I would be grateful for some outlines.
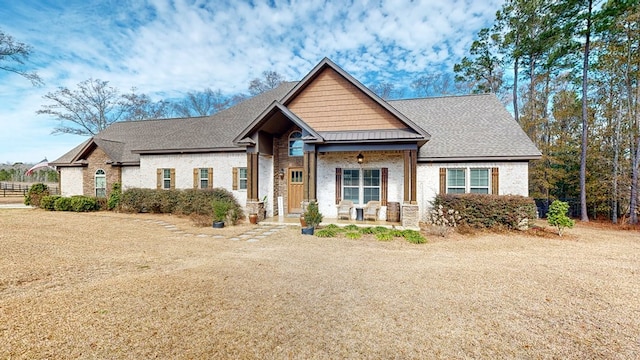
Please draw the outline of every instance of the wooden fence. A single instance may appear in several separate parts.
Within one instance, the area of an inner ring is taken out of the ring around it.
[[[20,183],[4,182],[0,182],[0,196],[4,197],[17,196],[25,196],[29,189],[32,184],[28,183]],[[47,184],[49,191],[51,195],[57,195],[60,193],[59,188],[57,184],[53,184],[51,185]]]

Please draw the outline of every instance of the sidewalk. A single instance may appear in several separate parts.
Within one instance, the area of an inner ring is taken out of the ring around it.
[[[0,209],[32,209],[36,207],[25,205],[20,203],[17,203],[13,204],[0,204]]]

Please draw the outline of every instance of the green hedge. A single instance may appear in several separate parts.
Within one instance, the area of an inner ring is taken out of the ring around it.
[[[48,196],[43,196],[40,201],[40,208],[51,211],[55,210],[55,201],[62,197],[59,195],[46,195]]]
[[[517,229],[524,218],[530,221],[536,219],[536,206],[533,199],[526,197],[514,195],[495,195],[473,194],[448,194],[446,195],[438,195],[433,204],[435,208],[441,205],[446,209],[453,209],[459,212],[460,218],[457,225],[466,225],[475,228],[493,228],[500,227],[510,229]]]
[[[40,204],[42,197],[50,195],[50,193],[47,185],[42,183],[37,183],[30,186],[24,200],[24,204],[33,206],[40,207]]]
[[[56,199],[54,203],[54,210],[59,211],[71,211],[72,209],[71,198],[69,197],[61,197],[57,199]]]
[[[43,197],[40,207],[47,210],[64,211],[85,212],[101,210],[100,199],[92,197],[78,195],[70,197],[63,197],[56,195],[50,196]]]
[[[212,204],[213,200],[227,201],[231,203],[230,216],[232,220],[244,217],[242,207],[230,191],[223,188],[218,188],[203,190],[187,189],[189,190],[162,190],[150,189],[133,188],[123,191],[120,200],[120,210],[128,212],[171,213],[189,215],[194,214],[199,215],[212,216]]]

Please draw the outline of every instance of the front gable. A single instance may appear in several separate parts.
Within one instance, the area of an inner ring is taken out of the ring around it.
[[[346,131],[394,129],[406,129],[407,125],[402,123],[399,119],[351,82],[340,75],[337,71],[330,67],[326,67],[320,71],[312,81],[308,83],[304,89],[293,98],[289,100],[287,107],[308,125],[317,131]]]
[[[315,144],[323,147],[323,151],[336,151],[336,147],[330,150],[331,144],[358,146],[365,143],[372,144],[404,143],[419,147],[429,140],[430,136],[427,132],[405,116],[331,61],[325,58],[280,101],[276,101],[237,136],[234,140],[235,145],[254,149],[259,143],[259,133],[278,135],[293,124],[303,129],[303,139],[306,144]]]

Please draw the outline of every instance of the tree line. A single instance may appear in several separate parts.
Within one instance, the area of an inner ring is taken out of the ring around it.
[[[606,217],[617,223],[622,215],[633,224],[638,224],[638,173],[640,161],[640,8],[639,0],[613,0],[596,2],[589,0],[507,0],[497,14],[492,26],[479,31],[466,56],[454,68],[457,82],[466,84],[470,92],[491,92],[508,101],[517,121],[542,152],[542,159],[530,163],[530,196],[541,199],[580,199],[582,221],[597,217]]]

